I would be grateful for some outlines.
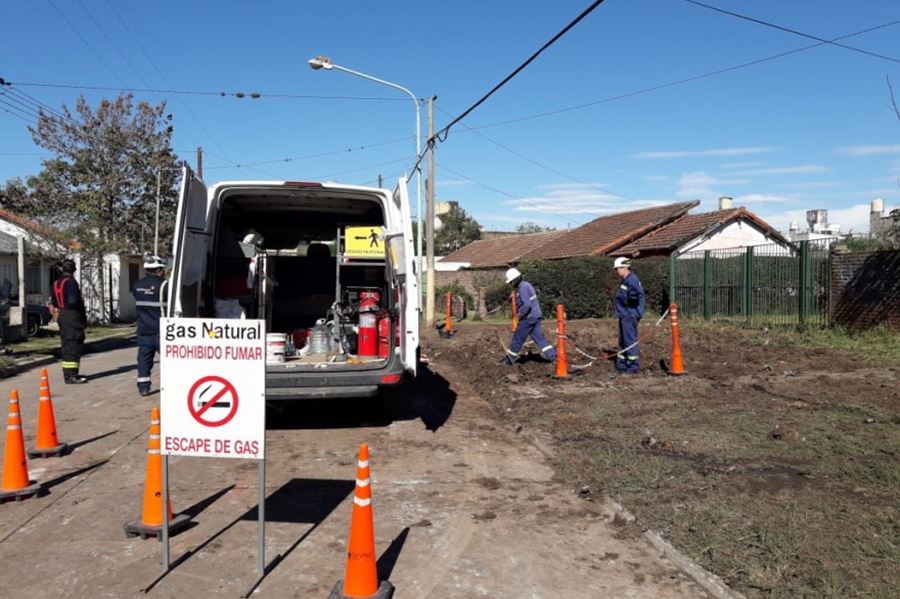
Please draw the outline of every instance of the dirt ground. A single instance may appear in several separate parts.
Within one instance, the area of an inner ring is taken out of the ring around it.
[[[660,362],[671,358],[671,336],[666,322],[656,328],[652,321],[642,325],[642,372],[635,376],[612,376],[610,361],[593,361],[570,349],[571,376],[564,380],[553,379],[553,366],[530,354],[514,367],[498,366],[511,333],[507,325],[463,324],[454,338],[435,342],[430,354],[436,365],[480,391],[507,426],[551,449],[556,476],[584,499],[615,498],[637,516],[621,533],[635,535],[651,528],[747,597],[895,597],[900,579],[900,363],[880,364],[854,354],[791,344],[776,332],[683,324],[681,335],[687,376],[667,376]],[[596,357],[617,347],[615,321],[570,322],[568,339],[586,353]]]

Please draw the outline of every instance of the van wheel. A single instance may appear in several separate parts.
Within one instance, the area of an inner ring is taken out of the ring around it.
[[[37,335],[40,329],[40,322],[38,318],[33,317],[29,316],[27,319],[26,332],[26,337],[31,337]]]

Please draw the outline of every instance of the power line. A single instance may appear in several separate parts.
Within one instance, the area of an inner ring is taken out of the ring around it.
[[[605,0],[594,0],[594,2],[573,20],[535,52],[524,62],[508,75],[488,92],[438,132],[428,142],[430,145],[436,139],[443,142],[446,138],[453,125],[462,120],[482,104],[491,96],[522,71],[542,53],[564,35],[601,4]],[[414,168],[417,168],[422,157],[419,157]]]
[[[52,0],[48,0],[49,3],[91,52],[95,57],[113,76],[117,80],[123,85],[126,84],[111,67],[100,54],[81,33],[78,29],[58,7]]]
[[[900,59],[895,58],[847,45],[839,43],[770,22],[745,15],[694,0],[681,0],[687,3],[733,17],[774,29],[842,48],[859,53],[891,62],[900,64]]]
[[[854,37],[899,24],[899,19],[825,41],[753,60],[676,80],[584,103],[516,118],[471,127],[471,129],[479,130],[513,124],[591,107],[690,83],[772,61],[822,46],[828,43]]]

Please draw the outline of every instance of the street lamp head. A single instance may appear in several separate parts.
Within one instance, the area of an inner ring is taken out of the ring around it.
[[[331,70],[333,69],[333,64],[330,58],[320,55],[308,60],[308,63],[311,69],[316,70],[322,69]]]

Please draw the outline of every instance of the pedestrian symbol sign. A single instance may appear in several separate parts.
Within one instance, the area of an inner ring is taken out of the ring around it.
[[[345,228],[345,244],[343,255],[349,258],[366,258],[383,259],[385,255],[384,241],[382,237],[382,227],[378,226],[349,226]]]
[[[189,411],[196,421],[205,426],[216,427],[225,425],[234,417],[238,408],[238,395],[233,385],[227,380],[221,377],[212,375],[203,377],[192,386],[187,396]]]
[[[198,318],[165,318],[160,321],[161,366],[161,454],[203,457],[264,458],[265,430],[265,328],[263,320],[208,319]]]

